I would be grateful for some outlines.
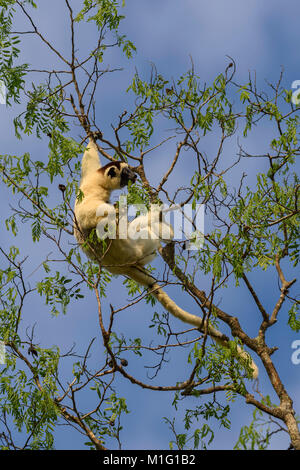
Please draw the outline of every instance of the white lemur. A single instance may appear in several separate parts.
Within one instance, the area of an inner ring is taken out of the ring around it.
[[[165,238],[169,235],[169,239],[173,237],[173,230],[160,217],[152,217],[152,225],[149,221],[150,215],[143,215],[133,220],[128,226],[128,232],[140,233],[139,237],[134,240],[126,238],[121,239],[117,238],[110,240],[104,255],[99,247],[103,247],[100,241],[86,242],[92,230],[106,223],[109,215],[115,216],[115,207],[109,203],[110,194],[112,190],[121,188],[136,180],[136,176],[124,162],[112,162],[101,168],[97,148],[94,142],[90,141],[82,159],[82,174],[80,188],[82,199],[77,199],[75,205],[75,216],[74,233],[75,237],[88,257],[98,262],[109,271],[114,274],[123,274],[131,277],[128,271],[129,267],[143,266],[153,260],[160,245],[160,239],[157,235],[161,234],[161,238]]]
[[[121,188],[136,180],[136,175],[125,162],[113,162],[101,167],[97,145],[91,138],[82,159],[82,167],[80,187],[80,194],[75,203],[74,234],[77,241],[87,256],[97,262],[111,273],[125,276],[134,280],[149,290],[163,306],[170,313],[184,322],[195,326],[212,337],[218,344],[225,348],[229,347],[226,337],[212,325],[198,316],[189,313],[179,307],[163,290],[152,276],[146,270],[143,266],[153,260],[161,244],[161,240],[167,241],[173,238],[172,228],[160,217],[155,219],[154,229],[159,238],[150,236],[154,225],[150,225],[148,217],[143,215],[133,220],[128,226],[128,233],[132,225],[139,225],[141,233],[148,230],[148,236],[144,238],[113,238],[105,245],[95,236],[91,240],[91,233],[102,221],[107,219],[110,213],[114,214],[114,206],[109,203],[110,194],[113,190]],[[253,372],[253,379],[258,377],[258,369],[250,355],[237,346],[237,356],[247,361]]]

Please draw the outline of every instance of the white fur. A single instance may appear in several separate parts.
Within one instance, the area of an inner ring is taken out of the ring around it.
[[[173,228],[163,220],[159,220],[159,209],[155,206],[149,214],[139,216],[128,224],[128,239],[112,239],[108,251],[99,259],[97,255],[97,246],[94,250],[86,246],[82,248],[88,256],[96,261],[101,261],[102,266],[114,274],[127,274],[126,267],[137,266],[144,266],[154,259],[162,239],[173,239]],[[96,145],[90,141],[82,159],[82,173],[80,189],[83,195],[81,200],[77,199],[75,205],[75,213],[74,234],[81,247],[92,230],[98,227],[98,232],[103,229],[109,215],[115,213],[115,208],[109,202],[110,194],[112,190],[120,188],[120,177],[112,178],[105,172],[99,172],[100,162]],[[128,165],[121,163],[121,169]]]
[[[129,234],[134,233],[134,237],[123,239],[119,238],[110,240],[104,251],[100,241],[94,239],[92,243],[84,243],[93,229],[99,228],[105,223],[105,214],[108,215],[114,211],[114,207],[108,202],[112,190],[120,188],[122,168],[129,167],[124,163],[120,163],[120,172],[116,171],[116,177],[112,178],[109,175],[109,169],[101,168],[98,153],[95,144],[90,142],[84,154],[82,161],[82,174],[80,189],[84,196],[81,200],[77,199],[75,205],[74,236],[87,256],[99,263],[113,274],[121,274],[132,279],[151,290],[151,294],[173,315],[182,321],[195,326],[208,334],[219,344],[225,348],[230,347],[222,333],[198,316],[189,313],[180,308],[163,290],[156,281],[143,267],[154,259],[162,240],[167,241],[173,238],[173,231],[171,226],[163,220],[159,213],[159,209],[153,209],[148,215],[142,215],[130,222],[128,229]],[[258,377],[258,368],[249,355],[238,346],[237,351],[237,358],[244,360],[249,358],[250,366],[253,370],[253,378]]]
[[[92,140],[90,138],[88,146],[84,154],[84,156],[82,160],[81,170],[82,180],[87,177],[87,175],[94,172],[98,169],[102,167],[101,166],[99,158],[98,149],[96,143]]]

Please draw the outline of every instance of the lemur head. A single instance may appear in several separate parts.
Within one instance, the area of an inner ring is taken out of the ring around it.
[[[110,190],[119,189],[127,185],[130,181],[134,183],[137,177],[135,173],[130,169],[127,163],[121,162],[112,162],[97,170],[101,177],[101,185],[106,189]]]

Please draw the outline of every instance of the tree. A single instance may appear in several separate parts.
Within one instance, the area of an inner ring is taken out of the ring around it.
[[[56,431],[62,423],[82,433],[87,445],[96,449],[121,448],[122,430],[128,410],[124,396],[127,385],[156,394],[169,393],[175,409],[185,405],[184,432],[179,433],[174,419],[165,416],[165,421],[174,436],[170,445],[178,449],[208,447],[214,436],[213,418],[225,428],[230,427],[230,405],[235,399],[247,403],[254,413],[251,425],[242,427],[236,448],[267,448],[274,433],[288,432],[291,448],[300,449],[300,437],[292,399],[281,378],[273,357],[280,355],[280,343],[272,347],[269,339],[276,324],[284,331],[299,331],[300,325],[294,291],[296,280],[293,271],[298,263],[299,215],[298,199],[299,183],[293,168],[300,149],[298,141],[299,109],[293,102],[291,92],[282,88],[282,73],[275,84],[260,92],[252,75],[244,85],[235,82],[236,63],[230,58],[225,69],[210,85],[203,84],[192,67],[178,78],[164,77],[153,67],[148,81],[137,70],[127,91],[132,100],[130,110],[120,109],[110,129],[99,103],[102,82],[119,68],[109,66],[111,48],[118,49],[130,60],[135,54],[135,46],[120,30],[123,6],[116,0],[85,0],[81,3],[65,0],[62,14],[66,14],[70,49],[64,53],[40,30],[34,1],[1,0],[1,47],[0,78],[7,91],[7,106],[19,104],[13,123],[20,150],[19,155],[1,155],[0,167],[3,184],[9,189],[9,213],[4,223],[17,242],[10,246],[2,246],[0,336],[6,348],[5,363],[0,370],[1,444],[3,449],[54,449]],[[175,240],[160,250],[160,260],[150,268],[153,276],[174,294],[178,305],[188,303],[192,312],[220,330],[229,347],[223,349],[211,339],[207,330],[182,324],[161,308],[149,291],[143,291],[133,280],[112,278],[100,265],[88,261],[76,245],[73,236],[73,207],[80,177],[80,160],[88,138],[94,139],[97,131],[97,145],[103,162],[118,160],[127,161],[140,179],[128,189],[128,204],[149,204],[159,201],[171,204],[205,204],[206,222],[202,248],[187,251],[185,240]],[[47,344],[45,313],[57,316],[65,314],[67,330],[73,323],[72,313],[79,304],[81,311],[82,330],[86,324],[86,305],[93,305],[91,316],[98,321],[98,331],[88,330],[90,337],[69,348],[63,334],[54,346]],[[22,62],[20,37],[41,42],[53,65],[46,69]],[[222,294],[227,286],[232,297],[238,296],[241,288],[247,288],[253,316],[246,329],[241,326],[242,313],[222,305]],[[271,126],[272,137],[267,150],[256,156],[246,150],[247,138],[259,126]],[[270,386],[264,389],[258,379],[254,393],[249,392],[253,382],[249,360],[237,361],[237,347],[245,348],[267,375]],[[35,137],[48,145],[48,155],[31,155],[22,140],[27,136]],[[162,151],[167,169],[155,185],[150,159]],[[78,39],[87,22],[92,29],[94,42],[87,51]],[[170,379],[165,372],[168,358],[175,364],[187,360],[186,368]],[[259,282],[272,282],[273,302],[266,308]],[[176,168],[182,164],[188,167],[189,177],[180,187],[176,181]],[[138,337],[131,336],[137,316],[130,315],[133,308],[138,308],[139,325],[145,324]],[[140,362],[147,366],[152,359],[152,377],[140,378]],[[259,168],[254,182],[243,171],[254,161]],[[126,333],[120,329],[120,314],[132,322]],[[212,136],[215,151],[206,155],[204,142]],[[38,249],[42,255],[39,266],[29,260]],[[31,248],[23,242],[30,224]],[[31,314],[34,305],[39,305],[39,315]],[[151,320],[143,311],[152,312]],[[28,25],[17,31],[18,24]]]

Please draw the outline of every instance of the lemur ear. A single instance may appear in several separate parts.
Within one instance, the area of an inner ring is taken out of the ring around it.
[[[117,176],[116,172],[115,167],[111,167],[107,173],[108,176],[111,176],[112,179],[114,177]]]

